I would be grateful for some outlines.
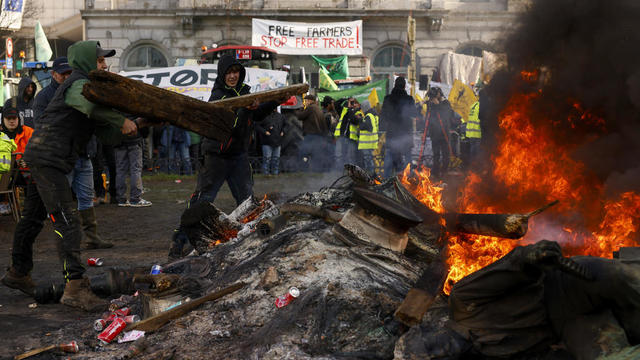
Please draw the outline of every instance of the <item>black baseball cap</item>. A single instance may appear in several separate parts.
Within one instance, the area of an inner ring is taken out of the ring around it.
[[[115,55],[116,54],[116,50],[112,49],[102,49],[100,44],[101,43],[97,42],[96,56],[99,57],[103,56],[104,57],[111,57]]]
[[[7,106],[3,108],[2,113],[3,118],[14,117],[19,117],[19,114],[18,109],[15,108],[10,106]]]
[[[62,74],[73,71],[68,62],[68,61],[67,57],[59,57],[55,59],[53,63],[52,70],[57,73]]]

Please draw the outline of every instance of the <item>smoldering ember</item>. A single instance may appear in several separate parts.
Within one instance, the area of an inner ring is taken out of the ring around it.
[[[298,65],[298,54],[309,55],[318,69],[307,85],[304,67],[295,76],[289,63],[275,71],[275,50],[236,41],[256,12],[226,5],[194,6],[185,11],[183,2],[166,1],[143,5],[156,22],[173,5],[180,23],[167,45],[203,37],[202,28],[226,19],[219,43],[196,58],[167,62],[169,51],[151,39],[119,39],[136,26],[133,16],[153,28],[134,3],[87,1],[80,18],[87,22],[86,35],[101,37],[108,17],[123,16],[118,31],[112,28],[101,42],[83,40],[69,47],[69,57],[51,64],[53,87],[51,102],[32,120],[21,106],[35,94],[36,69],[19,76],[6,60],[2,87],[19,84],[20,93],[5,102],[0,137],[0,196],[7,196],[6,216],[0,218],[0,234],[8,263],[0,297],[0,344],[11,344],[0,355],[16,359],[412,359],[620,360],[640,359],[640,141],[640,64],[639,2],[630,0],[412,1],[408,11],[356,1],[331,10],[320,4],[308,10],[311,23],[290,22],[300,11],[259,2],[270,28],[281,36],[296,37],[294,27],[337,29],[332,40],[354,44],[337,58],[319,58],[305,49],[280,47],[278,55]],[[475,31],[479,8],[487,13],[486,25],[504,16],[514,18],[489,47]],[[84,146],[94,134],[104,143],[96,147],[97,171],[89,199],[97,208],[83,206],[89,147]],[[120,58],[121,74],[110,73],[104,61],[119,52],[107,50],[129,41],[133,48]],[[460,32],[472,46],[430,56]],[[181,87],[173,80],[186,73],[200,75],[199,87]],[[385,26],[383,46],[367,56],[375,30]],[[148,176],[141,177],[142,153],[149,150]],[[25,138],[29,121],[36,123],[31,140]],[[402,32],[392,25],[402,13]],[[427,77],[425,63],[437,57]],[[51,265],[55,246],[61,262]],[[331,15],[341,22],[320,23]],[[82,63],[87,52],[91,66]]]

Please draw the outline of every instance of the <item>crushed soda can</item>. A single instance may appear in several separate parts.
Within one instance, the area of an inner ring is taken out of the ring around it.
[[[94,321],[94,326],[93,326],[95,331],[100,331],[104,330],[107,325],[110,322],[105,319],[98,319]]]
[[[99,267],[103,265],[104,262],[103,259],[95,257],[92,257],[87,259],[87,264],[90,266],[95,266]]]
[[[73,353],[77,353],[79,352],[79,348],[76,341],[72,341],[70,342],[65,344],[61,344],[60,346],[60,350],[64,351],[62,352]]]
[[[119,317],[124,317],[130,315],[131,311],[132,310],[128,307],[123,307],[125,308],[121,308],[114,311],[114,314]]]
[[[153,265],[150,274],[152,275],[156,275],[162,273],[162,266],[158,265]]]
[[[179,184],[183,181],[181,179],[177,179],[176,178],[175,183]]]
[[[103,331],[98,335],[98,338],[103,345],[107,345],[113,341],[119,333],[123,331],[127,325],[125,321],[121,318],[115,318],[111,324]]]
[[[124,317],[123,316],[123,320],[128,324],[130,324],[135,323],[140,321],[140,317],[137,315],[129,315]]]
[[[296,287],[291,287],[287,293],[278,297],[275,301],[275,304],[277,308],[281,308],[288,305],[291,301],[299,296],[300,292]]]

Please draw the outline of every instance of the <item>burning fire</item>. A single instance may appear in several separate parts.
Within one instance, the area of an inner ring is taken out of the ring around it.
[[[465,276],[486,266],[501,258],[517,246],[545,239],[557,241],[562,245],[565,256],[587,255],[611,258],[612,252],[623,246],[638,246],[640,242],[638,238],[640,225],[640,195],[632,192],[623,193],[618,199],[610,199],[605,196],[603,183],[582,163],[572,158],[571,153],[584,143],[584,139],[562,135],[578,129],[590,134],[606,132],[604,119],[585,109],[578,103],[571,100],[566,102],[567,113],[566,120],[559,120],[555,116],[533,123],[532,119],[546,116],[535,103],[542,95],[540,91],[513,95],[499,116],[500,134],[496,153],[492,157],[492,176],[496,183],[488,184],[475,174],[469,174],[459,198],[458,211],[469,213],[527,213],[537,206],[556,200],[561,203],[547,213],[529,220],[529,231],[523,239],[512,240],[486,236],[459,234],[449,234],[447,260],[449,271],[444,290],[448,295],[454,283]],[[416,176],[410,176],[407,168],[400,179],[420,201],[439,214],[445,212],[442,202],[442,187],[430,183],[428,169],[422,171]],[[522,72],[523,80],[537,81],[537,72]]]

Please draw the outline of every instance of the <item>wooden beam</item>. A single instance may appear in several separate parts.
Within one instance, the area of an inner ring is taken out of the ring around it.
[[[228,287],[183,304],[139,322],[128,325],[126,331],[134,330],[139,330],[147,332],[151,332],[156,330],[171,320],[175,319],[184,315],[193,310],[202,304],[209,301],[215,300],[234,292],[240,289],[247,284],[243,282],[240,282]]]
[[[305,93],[308,89],[308,85],[300,84],[227,99],[209,103],[135,80],[111,72],[95,70],[89,73],[90,82],[84,85],[82,93],[89,101],[106,106],[111,107],[132,115],[143,117],[155,122],[167,122],[171,124],[197,133],[205,137],[223,142],[229,140],[236,118],[235,109],[253,104],[256,100],[261,103],[274,100],[284,102],[293,95]]]

